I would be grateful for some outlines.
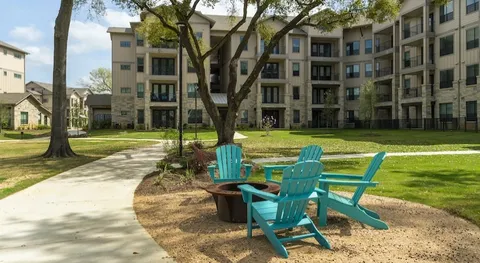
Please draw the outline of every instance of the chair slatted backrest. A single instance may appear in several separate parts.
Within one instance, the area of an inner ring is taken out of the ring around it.
[[[279,195],[281,197],[287,198],[289,199],[278,203],[277,214],[275,223],[280,224],[293,224],[299,222],[303,217],[309,201],[308,197],[312,194],[317,184],[323,170],[323,165],[318,161],[310,161],[312,160],[298,163],[283,170],[283,175],[281,187]]]
[[[311,160],[319,161],[323,153],[323,149],[320,146],[316,145],[310,145],[302,148],[298,159],[297,162],[301,162]]]
[[[235,145],[223,145],[216,149],[217,162],[219,173],[219,179],[237,179],[241,178],[241,172],[242,152],[241,148]]]
[[[371,182],[374,176],[378,170],[379,170],[382,163],[386,156],[386,152],[378,152],[373,158],[364,175],[362,179],[361,178],[362,181]],[[359,201],[365,191],[367,187],[365,186],[359,186],[352,197],[352,200],[355,206]]]

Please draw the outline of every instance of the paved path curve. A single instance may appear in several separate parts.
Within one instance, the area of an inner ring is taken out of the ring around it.
[[[0,201],[0,262],[19,263],[67,262],[71,263],[90,262],[126,263],[131,262],[174,262],[155,242],[138,222],[133,207],[133,197],[135,189],[145,175],[153,170],[155,162],[164,156],[161,145],[156,145],[151,147],[124,151],[73,169],[39,183]]]
[[[476,150],[468,150],[464,151],[449,151],[427,152],[393,152],[391,153],[387,152],[387,156],[418,156],[441,155],[463,155],[476,154],[480,154],[480,151]],[[359,154],[351,154],[329,155],[324,155],[320,158],[323,160],[330,159],[340,159],[357,158],[361,158],[372,157],[377,153],[363,153]],[[298,156],[294,157],[281,157],[263,158],[253,159],[252,161],[259,164],[264,163],[289,162],[296,161],[298,158]]]

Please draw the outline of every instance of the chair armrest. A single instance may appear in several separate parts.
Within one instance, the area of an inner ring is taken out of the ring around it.
[[[265,169],[276,170],[282,170],[292,165],[265,165],[263,167],[265,171]]]
[[[250,176],[251,172],[253,166],[250,164],[243,164],[242,162],[242,166],[245,167],[245,177],[248,178]]]
[[[217,164],[215,165],[211,165],[207,167],[208,170],[211,178],[214,182],[215,180],[215,169],[217,168]]]
[[[259,190],[250,185],[246,184],[244,184],[237,187],[240,189],[241,189],[244,202],[248,202],[252,200],[251,197],[252,194],[258,196],[267,200],[275,201],[279,198],[278,196],[271,193],[266,192],[262,191]]]
[[[353,186],[372,186],[374,187],[379,183],[377,182],[356,181],[341,181],[333,180],[319,179],[319,183],[321,184],[334,185]]]
[[[274,180],[270,179],[265,180],[269,183],[273,183],[276,184],[281,185],[281,182],[279,181]]]
[[[319,195],[323,195],[328,193],[324,190],[319,188],[315,188],[314,191],[314,193],[317,193]]]
[[[357,179],[359,180],[363,178],[363,176],[361,175],[352,175],[346,174],[328,173],[322,173],[322,178],[327,178],[344,179]]]

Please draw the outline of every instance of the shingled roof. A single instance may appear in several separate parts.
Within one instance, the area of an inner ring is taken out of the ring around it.
[[[88,106],[111,106],[111,94],[94,94],[88,96],[86,102],[84,103]]]
[[[0,46],[2,46],[16,51],[21,52],[25,54],[29,54],[29,53],[19,48],[9,44],[0,40]]]

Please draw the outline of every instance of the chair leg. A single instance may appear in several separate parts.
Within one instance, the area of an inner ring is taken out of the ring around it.
[[[380,217],[377,213],[362,206],[358,205],[359,208],[361,209],[370,216],[376,219],[380,219]]]
[[[272,169],[268,168],[264,168],[266,169],[264,171],[266,180],[271,180],[272,178]]]
[[[259,216],[254,217],[254,218],[264,233],[267,238],[270,242],[278,254],[279,254],[285,258],[288,258],[288,253],[286,249],[283,245],[278,239],[274,232],[265,220]]]
[[[328,199],[326,198],[322,198],[320,201],[320,198],[317,202],[317,214],[319,222],[319,226],[326,226],[327,224],[327,213],[328,203],[327,205]]]
[[[247,238],[252,238],[252,204],[253,203],[249,202],[247,204]]]
[[[315,233],[315,238],[319,244],[328,249],[331,249],[331,246],[329,242],[318,230],[310,218],[311,224],[305,225],[305,226],[309,232],[314,233]]]
[[[361,209],[360,209],[356,207],[350,207],[344,211],[348,213],[344,213],[343,211],[339,211],[356,220],[360,222],[375,228],[378,229],[386,230],[390,227],[384,222],[371,216]]]

